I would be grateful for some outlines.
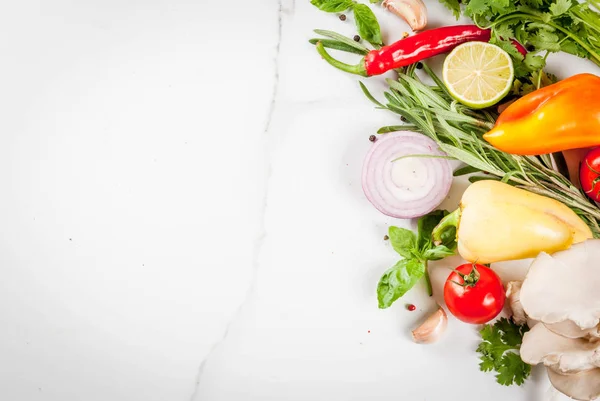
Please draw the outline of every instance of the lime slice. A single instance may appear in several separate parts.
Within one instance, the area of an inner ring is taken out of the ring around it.
[[[477,109],[488,107],[498,103],[510,90],[512,86],[514,75],[513,63],[508,53],[495,45],[483,42],[469,42],[457,46],[445,59],[443,67],[443,79],[451,95],[460,102],[470,107]]]

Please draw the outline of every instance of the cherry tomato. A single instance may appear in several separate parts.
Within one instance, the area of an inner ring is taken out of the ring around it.
[[[580,183],[583,190],[590,198],[597,202],[600,202],[600,148],[595,148],[586,154],[580,166],[580,174],[579,172]]]
[[[463,264],[458,267],[448,276],[444,288],[444,298],[450,312],[461,321],[474,324],[483,324],[493,319],[502,311],[505,301],[505,292],[501,281],[497,274],[488,267],[478,264]]]

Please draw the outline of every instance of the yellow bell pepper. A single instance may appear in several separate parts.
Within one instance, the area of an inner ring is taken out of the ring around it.
[[[517,100],[502,112],[492,130],[482,137],[496,148],[507,153],[522,155],[537,155],[566,150],[600,145],[600,77],[592,74],[577,74],[567,79],[535,91]]]
[[[445,217],[433,231],[433,242],[440,242],[442,233],[451,227],[456,227],[457,234],[458,252],[466,260],[483,264],[501,261],[536,257],[542,251],[552,253],[569,248],[573,244],[592,238],[592,232],[585,222],[569,208],[556,200],[526,191],[498,181],[484,180],[475,183],[468,187],[461,200],[460,207],[454,212]]]

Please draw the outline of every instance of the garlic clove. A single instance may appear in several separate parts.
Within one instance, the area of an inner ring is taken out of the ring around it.
[[[420,344],[429,344],[438,341],[441,336],[445,331],[447,327],[447,321],[448,321],[446,313],[443,308],[439,307],[437,311],[431,315],[418,327],[414,330],[412,332],[413,341]]]
[[[427,10],[425,5],[422,0],[383,0],[382,6],[394,14],[404,19],[414,31],[416,31],[424,29],[427,23]]]

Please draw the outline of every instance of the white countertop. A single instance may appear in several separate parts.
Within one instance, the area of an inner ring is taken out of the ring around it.
[[[523,388],[497,386],[492,375],[480,373],[475,348],[479,339],[475,328],[452,319],[444,340],[430,347],[413,344],[408,331],[436,307],[419,287],[387,311],[377,310],[375,288],[381,273],[398,259],[383,238],[389,224],[412,226],[379,214],[365,199],[360,184],[361,160],[371,144],[367,138],[381,126],[398,122],[394,114],[374,109],[360,91],[356,78],[335,70],[322,61],[308,41],[316,27],[354,35],[353,23],[316,10],[307,0],[215,1],[158,0],[22,1],[6,3],[0,18],[2,37],[0,148],[0,184],[3,189],[0,212],[0,399],[14,401],[134,401],[481,400],[544,400],[548,385],[541,371]],[[377,9],[389,43],[408,29],[404,22]],[[454,21],[434,0],[429,1],[431,26]],[[454,208],[464,187],[457,186],[443,207]],[[376,94],[383,87],[380,78],[367,81]],[[585,62],[569,63],[570,71],[589,68]],[[408,312],[402,304],[415,303],[418,311]],[[441,284],[447,270],[432,273]]]

